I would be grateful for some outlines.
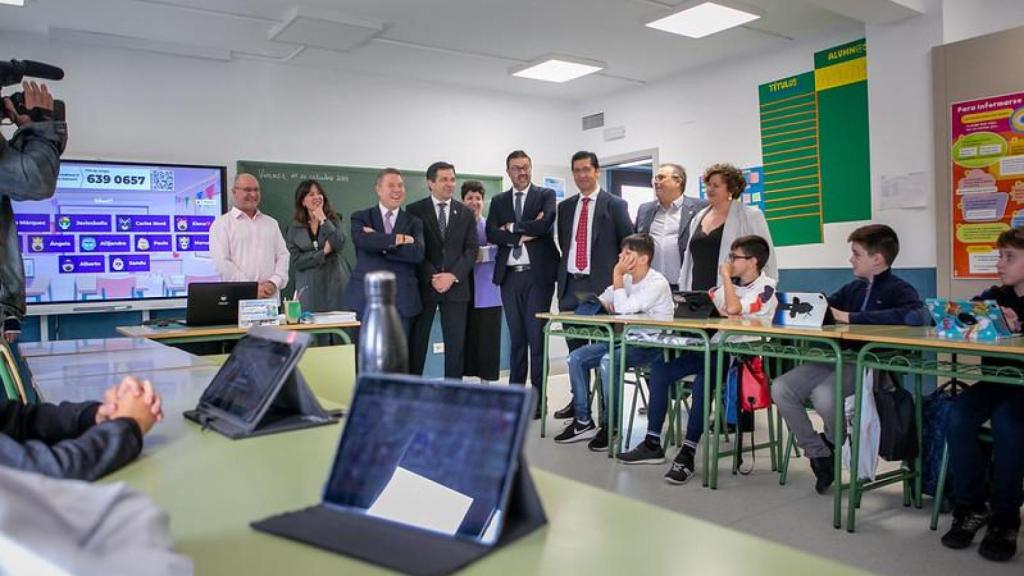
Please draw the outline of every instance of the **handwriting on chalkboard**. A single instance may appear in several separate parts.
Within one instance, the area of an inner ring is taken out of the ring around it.
[[[257,171],[257,178],[261,180],[274,180],[285,181],[308,180],[310,179],[322,182],[349,182],[349,176],[345,174],[320,171],[298,171],[288,172],[276,171],[260,167]]]

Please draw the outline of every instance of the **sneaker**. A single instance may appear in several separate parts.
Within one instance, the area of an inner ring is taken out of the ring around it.
[[[987,510],[974,510],[958,507],[954,512],[954,517],[952,527],[941,539],[941,543],[945,546],[952,549],[963,549],[968,547],[972,544],[975,534],[988,523],[990,516]]]
[[[592,421],[586,424],[582,424],[574,419],[566,427],[563,431],[554,438],[554,442],[565,444],[579,442],[593,438],[597,432],[596,424]]]
[[[1015,528],[1010,526],[1007,522],[1001,522],[993,518],[989,525],[985,536],[981,542],[978,551],[983,558],[996,562],[1007,562],[1016,555],[1019,526]]]
[[[596,433],[593,438],[588,444],[589,451],[598,452],[607,451],[609,446],[608,431],[607,427],[601,427]]]
[[[573,402],[571,400],[570,403],[566,406],[561,409],[554,412],[554,418],[560,420],[573,419],[575,415]]]
[[[834,481],[834,467],[835,461],[833,455],[825,457],[810,458],[811,467],[816,479],[815,485],[815,489],[818,494],[825,494]]]
[[[695,469],[694,460],[695,453],[690,449],[684,446],[679,452],[675,458],[669,471],[665,474],[665,478],[668,483],[678,485],[685,484],[694,474]]]
[[[646,439],[633,449],[627,452],[618,454],[617,459],[624,464],[634,465],[645,464],[662,464],[666,461],[664,449],[660,445],[652,445]]]

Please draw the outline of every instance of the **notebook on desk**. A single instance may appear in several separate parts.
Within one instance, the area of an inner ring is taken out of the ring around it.
[[[942,338],[972,340],[994,340],[1014,336],[1002,311],[994,300],[965,300],[929,298],[925,302],[935,324],[937,335]]]
[[[533,409],[532,389],[513,386],[487,386],[388,374],[362,374],[319,505],[253,522],[255,529],[354,557],[409,574],[448,574],[544,524],[546,519],[520,454]]]
[[[223,282],[201,283],[194,282],[188,285],[185,326],[207,326],[238,325],[238,304],[240,300],[256,299],[258,294],[258,282]]]

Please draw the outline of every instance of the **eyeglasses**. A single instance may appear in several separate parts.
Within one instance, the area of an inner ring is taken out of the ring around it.
[[[651,179],[655,182],[662,182],[670,178],[675,179],[680,179],[679,175],[671,174],[672,175],[657,174]]]
[[[257,186],[258,187],[235,187],[235,191],[236,190],[242,191],[248,193],[254,192],[258,192],[262,189],[261,188]]]
[[[754,257],[741,255],[740,254],[730,253],[728,255],[728,259],[731,263],[737,260],[745,260],[754,259]]]

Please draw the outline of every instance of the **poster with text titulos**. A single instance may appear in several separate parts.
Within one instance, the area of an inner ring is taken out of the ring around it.
[[[998,254],[996,241],[999,234],[1012,227],[1024,225],[1024,92],[954,103],[951,108],[952,259],[954,279],[995,279]]]

